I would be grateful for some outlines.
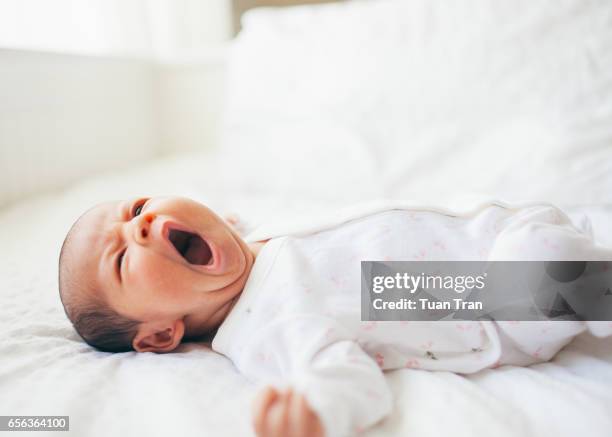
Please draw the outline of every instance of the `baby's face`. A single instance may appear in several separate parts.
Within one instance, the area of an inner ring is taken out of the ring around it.
[[[82,218],[71,263],[77,280],[98,284],[95,291],[102,293],[111,307],[122,315],[143,321],[179,318],[195,314],[211,317],[230,303],[242,289],[252,262],[252,257],[246,244],[224,221],[204,205],[185,198],[159,197],[106,203],[93,208]]]

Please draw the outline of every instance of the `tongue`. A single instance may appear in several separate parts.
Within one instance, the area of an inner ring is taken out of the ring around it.
[[[212,258],[212,254],[211,250],[209,246],[201,237],[197,236],[192,236],[189,241],[189,245],[183,255],[188,262],[192,264],[205,265],[209,263]]]
[[[170,229],[168,236],[170,241],[177,251],[185,260],[191,264],[206,265],[212,261],[212,252],[207,242],[198,235],[193,233],[177,229]]]

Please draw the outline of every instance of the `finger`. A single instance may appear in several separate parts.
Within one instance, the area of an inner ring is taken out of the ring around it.
[[[266,437],[287,437],[286,424],[286,406],[285,402],[286,394],[280,394],[268,411],[263,424],[263,431]]]
[[[289,388],[284,397],[283,402],[283,436],[293,436],[295,432],[292,426],[291,419],[291,406],[294,396],[293,389]]]
[[[289,408],[289,421],[292,432],[297,437],[307,437],[307,423],[308,415],[307,417],[308,410],[304,399],[302,395],[297,393],[292,396]]]
[[[270,407],[279,396],[278,392],[272,387],[267,387],[257,396],[253,404],[253,419],[255,430],[258,435],[263,435],[265,426],[264,426],[267,414]]]
[[[304,396],[300,396],[300,400],[299,403],[304,423],[303,428],[303,435],[306,436],[322,435],[322,425],[320,421],[319,417],[316,412],[314,412],[308,403],[306,398]]]
[[[225,220],[230,223],[233,224],[235,224],[239,222],[239,218],[237,215],[237,214],[230,213],[225,216]]]

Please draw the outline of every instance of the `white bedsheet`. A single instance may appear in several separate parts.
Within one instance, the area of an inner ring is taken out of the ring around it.
[[[219,186],[220,170],[216,157],[208,155],[164,161],[117,175],[92,179],[66,192],[26,201],[0,212],[0,331],[0,415],[69,415],[71,432],[56,434],[93,437],[138,435],[157,436],[250,436],[250,402],[255,388],[235,371],[231,363],[201,344],[182,345],[178,353],[164,355],[127,353],[109,354],[94,351],[80,340],[65,317],[58,298],[56,279],[58,250],[65,233],[74,218],[93,203],[126,195],[177,193],[204,201],[221,212],[236,211],[254,222],[287,211],[303,211],[332,203],[297,200],[278,192],[274,194],[264,190],[236,191],[236,186]],[[438,436],[443,435],[463,436],[484,435],[509,436],[608,436],[612,427],[612,339],[601,340],[580,336],[551,362],[526,368],[507,367],[481,372],[467,378],[448,373],[405,370],[390,372],[387,377],[396,396],[395,413],[366,435]],[[572,214],[578,222],[591,215],[594,235],[612,242],[612,205],[573,209]]]
[[[191,196],[222,212],[238,212],[251,223],[385,196],[443,205],[459,191],[476,191],[510,201],[549,200],[565,208],[584,230],[591,228],[596,240],[612,246],[612,67],[612,3],[592,0],[499,2],[471,1],[447,7],[446,1],[347,1],[315,9],[301,8],[277,14],[271,9],[252,13],[230,62],[230,101],[224,153],[169,160],[86,181],[68,191],[24,201],[0,213],[0,415],[69,415],[71,431],[60,436],[250,436],[250,401],[255,390],[226,360],[201,344],[184,345],[175,354],[108,354],[94,351],[80,340],[63,314],[57,291],[57,258],[64,235],[75,218],[96,202],[129,196],[176,194]],[[552,362],[525,368],[504,367],[464,377],[444,372],[393,371],[387,377],[396,397],[395,413],[366,436],[555,436],[607,436],[612,434],[612,339],[598,340],[582,336],[562,351]]]

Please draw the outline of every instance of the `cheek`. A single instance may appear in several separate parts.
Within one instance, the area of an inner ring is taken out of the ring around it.
[[[167,297],[179,297],[181,290],[185,290],[188,282],[183,270],[175,263],[167,258],[155,254],[149,251],[143,251],[133,258],[134,263],[130,267],[130,271],[132,283],[139,292],[138,295],[153,297],[160,299]]]

